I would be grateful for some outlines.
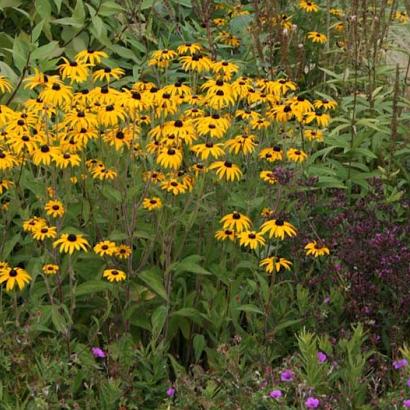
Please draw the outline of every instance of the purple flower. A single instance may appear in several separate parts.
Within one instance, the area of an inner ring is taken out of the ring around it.
[[[294,377],[294,373],[291,370],[287,369],[283,371],[282,371],[280,375],[281,382],[282,381],[287,382],[292,381]]]
[[[174,396],[176,391],[175,388],[171,387],[167,389],[166,393],[168,397],[172,397]]]
[[[403,359],[399,360],[393,361],[393,367],[396,369],[400,369],[407,366],[408,365],[408,361],[406,359]]]
[[[410,387],[410,378],[409,378],[406,383],[407,386]]]
[[[306,401],[305,402],[306,407],[309,409],[314,409],[318,408],[320,403],[319,399],[318,399],[314,397],[308,397]]]
[[[277,399],[281,397],[282,397],[282,393],[281,390],[274,390],[270,392],[269,395],[272,398]]]
[[[407,408],[410,408],[410,399],[405,400],[403,402],[403,406]]]
[[[320,363],[322,363],[326,361],[327,360],[327,356],[326,354],[322,352],[318,352],[317,354],[317,358]]]
[[[95,358],[104,358],[106,357],[106,353],[100,348],[98,347],[94,347],[90,350],[92,350],[92,353]]]

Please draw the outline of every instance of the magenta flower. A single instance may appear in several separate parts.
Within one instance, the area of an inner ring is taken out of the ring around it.
[[[282,371],[280,375],[280,377],[281,381],[288,382],[292,381],[294,377],[294,373],[291,370],[287,369],[283,371]]]
[[[327,360],[327,356],[326,354],[322,352],[318,352],[317,354],[317,358],[320,363],[322,363],[326,361]]]
[[[399,360],[393,361],[393,365],[394,369],[400,369],[407,366],[408,365],[408,361],[406,359],[403,359]]]
[[[272,398],[277,399],[281,397],[282,397],[282,393],[281,390],[274,390],[270,392],[269,395]]]
[[[407,408],[410,408],[410,399],[405,400],[403,402],[403,406]]]
[[[318,399],[314,397],[308,397],[306,401],[305,402],[306,408],[310,409],[314,409],[318,408],[320,403],[319,399]]]
[[[94,357],[97,358],[105,358],[106,356],[106,354],[101,348],[97,347],[93,347],[91,350]]]
[[[175,388],[171,387],[167,389],[166,393],[168,397],[172,397],[174,396],[176,391]]]

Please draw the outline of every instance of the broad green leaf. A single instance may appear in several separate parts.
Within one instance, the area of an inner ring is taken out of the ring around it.
[[[165,288],[163,284],[163,279],[161,275],[157,271],[153,270],[146,270],[139,273],[138,273],[137,277],[142,281],[151,289],[165,300],[168,301],[168,296]]]
[[[81,296],[93,294],[95,293],[109,290],[113,288],[112,284],[102,279],[100,280],[92,280],[82,283],[76,287],[75,294],[77,296]]]
[[[244,304],[246,305],[241,305],[236,307],[235,310],[241,311],[249,313],[255,313],[264,315],[264,312],[262,311],[256,306],[252,304]]]

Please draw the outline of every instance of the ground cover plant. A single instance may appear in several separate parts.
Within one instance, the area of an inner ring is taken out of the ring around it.
[[[409,39],[409,4],[404,1],[259,1],[239,2],[199,0],[90,1],[0,1],[0,224],[0,334],[0,409],[397,409],[410,407],[409,332],[410,287],[409,206],[409,52],[396,39]]]

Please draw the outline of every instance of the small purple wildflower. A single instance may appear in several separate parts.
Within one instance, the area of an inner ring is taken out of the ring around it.
[[[407,386],[410,387],[410,378],[409,378],[406,383]]]
[[[92,350],[92,353],[95,358],[104,358],[106,357],[106,353],[100,348],[98,347],[94,347],[90,350]]]
[[[318,408],[320,403],[319,399],[318,399],[314,397],[308,397],[306,401],[305,402],[306,407],[309,409],[314,409]]]
[[[166,392],[167,396],[171,398],[172,397],[174,396],[176,391],[175,388],[171,387],[169,388],[168,388]]]
[[[280,375],[280,377],[281,381],[288,382],[292,381],[294,377],[294,373],[291,370],[287,369],[283,371],[282,371]]]
[[[408,365],[408,361],[406,359],[403,359],[399,360],[393,361],[393,365],[394,369],[400,369],[407,366]]]
[[[282,393],[281,390],[274,390],[270,392],[269,395],[272,398],[277,399],[281,397],[282,397]]]
[[[405,400],[403,402],[403,406],[407,408],[410,408],[410,399]]]
[[[324,353],[320,351],[317,354],[317,358],[320,363],[322,363],[326,361],[327,361],[327,355]]]

